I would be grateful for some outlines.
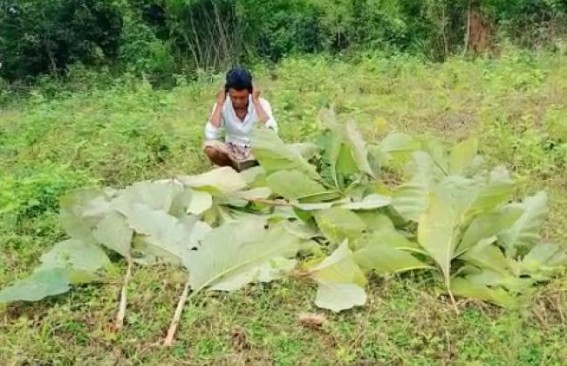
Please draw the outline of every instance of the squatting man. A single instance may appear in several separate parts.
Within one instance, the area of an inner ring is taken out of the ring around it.
[[[277,123],[273,116],[270,102],[260,97],[261,91],[253,86],[251,73],[247,70],[242,68],[233,68],[226,75],[226,83],[218,93],[216,102],[213,107],[211,115],[205,126],[205,135],[204,152],[210,161],[217,166],[229,166],[239,171],[246,169],[257,164],[250,148],[250,136],[254,128],[258,125],[274,130],[277,134],[278,128]],[[222,129],[225,133],[224,142],[219,139]]]

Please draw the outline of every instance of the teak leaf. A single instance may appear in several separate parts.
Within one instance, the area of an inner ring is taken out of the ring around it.
[[[97,245],[91,242],[85,242],[75,239],[70,239],[58,243],[48,252],[41,256],[41,264],[35,271],[45,271],[55,269],[65,269],[70,284],[80,284],[92,282],[99,278],[97,272],[107,267],[111,264],[104,250]]]
[[[535,195],[526,199],[522,204],[524,212],[520,218],[516,221],[512,227],[499,235],[499,238],[506,247],[508,256],[514,256],[518,248],[530,248],[540,240],[540,229],[547,213],[547,205],[548,197],[546,193],[542,191]]]
[[[374,173],[369,163],[368,156],[368,151],[365,143],[361,133],[358,129],[356,125],[353,121],[348,121],[345,126],[346,137],[347,137],[349,146],[352,149],[353,157],[358,168],[361,172],[366,174],[374,178]]]
[[[392,197],[385,196],[378,194],[370,194],[362,199],[362,201],[356,202],[349,202],[341,205],[340,207],[351,210],[372,210],[383,207],[388,206],[392,203]]]
[[[62,226],[66,233],[73,238],[86,242],[95,242],[91,231],[110,209],[111,203],[111,198],[104,190],[98,189],[79,189],[67,194],[60,199],[60,210],[59,219]]]
[[[142,239],[143,243],[150,246],[155,247],[153,251],[149,248],[151,253],[159,256],[164,260],[178,264],[180,264],[191,250],[191,249],[199,246],[199,241],[209,229],[208,225],[200,221],[195,217],[186,217],[179,219],[160,210],[154,210],[147,206],[134,203],[123,213],[126,215],[129,226],[139,234],[144,235]]]
[[[357,240],[356,245],[357,248],[354,254],[356,262],[365,270],[373,270],[380,274],[390,274],[418,269],[425,269],[432,268],[429,264],[425,263],[413,256],[410,252],[422,253],[422,251],[416,243],[410,241],[400,234],[392,227],[388,227],[374,232],[370,235]]]
[[[106,247],[118,253],[127,259],[130,255],[130,251],[133,234],[133,230],[128,225],[124,216],[115,211],[110,211],[98,224],[93,231],[93,235],[97,241]]]
[[[54,268],[46,270],[34,272],[31,276],[17,281],[10,286],[0,291],[0,303],[6,303],[18,301],[38,301],[50,296],[58,295],[66,292],[70,290],[69,279],[65,270],[60,268]]]
[[[282,268],[286,269],[288,262],[281,259],[293,257],[299,248],[300,239],[290,233],[281,224],[265,230],[265,221],[257,218],[251,218],[228,223],[212,230],[204,237],[200,249],[192,252],[184,259],[184,264],[190,272],[189,282],[190,286],[196,293],[206,288],[223,291],[232,291],[237,290],[249,283],[257,281],[264,281],[274,278],[273,274],[279,272],[277,266],[283,264]],[[266,273],[273,273],[267,277]]]
[[[328,190],[319,183],[297,170],[282,170],[269,175],[267,179],[267,185],[273,192],[287,199],[294,200],[317,195],[328,193]]]
[[[450,153],[449,160],[449,174],[464,174],[467,168],[470,167],[478,153],[478,138],[471,138],[461,142],[453,147]]]
[[[367,283],[363,273],[356,263],[346,241],[330,256],[317,265],[310,269],[310,277],[319,284],[316,297],[315,304],[319,307],[331,310],[337,312],[351,308],[355,306],[361,306],[365,304],[367,297],[363,287]]]
[[[320,230],[332,243],[339,243],[346,239],[353,240],[359,237],[363,233],[366,228],[365,223],[353,212],[343,208],[337,207],[333,207],[328,209],[315,212],[314,215]]]
[[[251,139],[252,152],[266,172],[270,173],[287,170],[295,170],[299,171],[311,179],[317,180],[321,179],[314,166],[311,165],[298,153],[289,148],[279,137],[275,132],[269,129],[254,129]]]
[[[482,240],[498,234],[510,228],[518,219],[524,211],[516,205],[507,205],[500,208],[475,218],[466,229],[463,235],[463,237],[458,247],[458,252],[461,253],[465,252]]]
[[[456,247],[455,236],[455,230],[459,221],[459,215],[449,202],[441,197],[439,192],[432,192],[429,198],[429,203],[427,209],[422,215],[419,221],[418,232],[418,242],[432,257],[441,269],[448,289],[450,285],[450,280],[451,262],[454,256]]]
[[[189,204],[187,208],[187,213],[195,215],[200,215],[211,208],[213,205],[213,197],[209,192],[197,190],[191,190]]]
[[[425,210],[427,206],[427,198],[432,185],[435,179],[436,169],[433,161],[429,155],[423,152],[416,152],[412,154],[414,172],[411,180],[399,186],[394,192],[392,205],[401,216],[408,220],[417,222],[420,216]]]
[[[230,167],[221,167],[198,175],[178,177],[179,181],[186,186],[198,190],[203,190],[212,193],[220,193],[227,194],[235,192],[245,188],[247,186],[246,182],[240,174]]]
[[[451,289],[455,295],[463,297],[472,298],[484,301],[507,308],[513,309],[518,307],[518,300],[509,294],[502,288],[493,288],[470,281],[464,278],[455,278],[451,284]]]

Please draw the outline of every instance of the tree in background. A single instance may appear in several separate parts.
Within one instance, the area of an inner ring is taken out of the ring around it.
[[[0,55],[4,63],[0,76],[10,81],[32,78],[42,74],[64,74],[71,64],[80,63],[90,67],[104,65],[117,72],[127,71],[148,76],[157,83],[178,73],[191,73],[198,69],[219,69],[238,63],[261,60],[275,62],[288,55],[310,53],[350,54],[360,51],[403,52],[425,55],[431,59],[441,61],[452,54],[475,54],[488,52],[499,39],[505,38],[523,47],[531,48],[549,44],[567,33],[567,2],[563,0],[341,0],[30,0],[0,0]]]
[[[58,73],[64,71],[70,63],[77,62],[92,65],[116,59],[118,55],[120,34],[122,29],[122,20],[120,9],[110,0],[74,0],[70,1],[50,0],[3,0],[1,4],[0,19],[0,54],[3,60],[2,76],[10,80],[23,79],[45,73]]]

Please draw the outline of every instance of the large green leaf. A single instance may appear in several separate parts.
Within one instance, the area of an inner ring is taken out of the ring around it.
[[[494,239],[488,239],[482,241],[473,247],[462,256],[461,259],[483,270],[488,270],[492,272],[498,273],[504,276],[510,274],[509,269],[509,263],[500,248],[493,244]]]
[[[305,159],[309,160],[313,158],[318,155],[319,151],[318,152],[318,147],[316,144],[307,142],[302,142],[304,143],[295,143],[288,145],[289,149],[295,153],[296,154],[301,156]]]
[[[471,274],[464,273],[462,277],[469,281],[479,285],[495,288],[500,287],[514,294],[523,294],[531,292],[530,287],[535,283],[534,280],[528,277],[520,277],[513,273],[502,271],[496,272],[486,268],[481,270],[477,267],[474,267],[475,271]],[[513,265],[513,262],[509,263]]]
[[[185,196],[185,189],[179,182],[170,179],[158,181],[144,181],[135,183],[121,192],[120,196],[115,199],[112,206],[118,208],[129,205],[131,203],[143,204],[155,210],[162,210],[169,213],[175,207],[178,200]]]
[[[471,179],[456,175],[452,175],[443,178],[435,185],[433,189],[444,197],[445,203],[451,206],[461,217],[460,222],[463,222],[464,213],[466,213],[474,203],[483,187],[482,182],[476,179]]]
[[[199,246],[199,242],[210,229],[207,224],[199,221],[197,217],[184,217],[180,219],[170,215],[163,211],[159,210],[154,210],[145,205],[134,203],[122,213],[126,215],[129,226],[139,234],[143,235],[143,243],[150,246],[149,250],[155,255],[158,255],[161,259],[178,264],[191,252],[191,249]]]
[[[365,231],[366,226],[363,220],[358,217],[355,213],[346,209],[338,207],[332,207],[332,208],[315,212],[314,216],[321,232],[333,243],[340,243],[346,239],[351,240],[358,238]]]
[[[267,176],[267,173],[263,167],[259,166],[255,166],[248,169],[242,170],[239,174],[245,182],[247,186],[252,188],[257,187],[261,187],[265,185],[265,181]]]
[[[449,175],[449,164],[448,153],[446,145],[437,139],[435,138],[428,137],[421,140],[422,148],[421,148],[424,153],[428,154],[434,163],[434,165],[444,176]]]
[[[69,291],[69,280],[66,269],[56,268],[34,272],[31,276],[17,281],[8,287],[0,291],[0,303],[5,303],[17,301],[38,301],[50,296],[58,295]]]
[[[124,216],[116,211],[109,211],[94,229],[93,234],[96,240],[108,248],[118,253],[126,258],[130,256],[130,251],[133,234],[133,230],[128,225]]]
[[[392,198],[388,196],[384,196],[379,194],[370,194],[362,199],[361,201],[355,202],[350,202],[340,205],[340,207],[351,210],[372,210],[390,205],[392,202]]]
[[[406,134],[402,133],[393,133],[388,135],[380,142],[379,147],[380,151],[385,154],[398,153],[402,153],[412,152],[418,150],[420,146],[419,142],[412,137]]]
[[[241,191],[234,194],[235,197],[243,199],[248,201],[252,201],[260,199],[265,199],[269,198],[272,194],[272,192],[270,188],[266,187],[256,187],[258,188],[254,188],[247,190]]]
[[[395,168],[400,167],[405,163],[412,153],[420,149],[421,144],[412,137],[406,134],[400,133],[393,133],[386,136],[377,146],[373,146],[369,148],[369,161],[376,175],[380,172],[383,166],[389,166]]]
[[[459,245],[458,250],[459,253],[463,253],[475,245],[482,240],[498,234],[506,230],[515,223],[524,211],[519,206],[510,204],[497,209],[475,218],[467,228]]]
[[[307,224],[301,221],[284,221],[283,225],[287,231],[296,236],[302,239],[306,240],[321,236],[321,233],[313,226]]]
[[[269,129],[254,129],[251,138],[252,151],[262,167],[269,173],[286,170],[295,170],[299,171],[311,179],[317,180],[321,179],[316,171],[315,167],[311,165],[299,154],[288,147],[279,137],[275,132]]]
[[[451,262],[455,254],[456,244],[456,229],[459,222],[459,217],[458,213],[447,197],[442,196],[442,193],[437,191],[430,194],[428,207],[419,220],[418,231],[418,242],[431,256],[440,267],[444,276],[446,284],[449,288],[450,280]]]
[[[464,174],[466,170],[470,167],[478,153],[478,138],[470,138],[463,141],[453,147],[450,153],[449,160],[449,174]]]
[[[361,267],[367,270],[372,270],[381,275],[391,274],[420,269],[428,269],[432,267],[417,259],[409,253],[399,249],[377,244],[378,245],[368,245],[355,252],[355,260]]]
[[[68,235],[79,240],[93,242],[92,230],[110,209],[112,195],[101,189],[80,189],[67,194],[60,199],[60,210],[59,219],[63,228]]]
[[[343,147],[343,139],[340,133],[340,128],[336,120],[335,112],[331,109],[324,108],[319,111],[318,119],[321,125],[329,129],[328,133],[324,135],[324,157],[328,163],[331,177],[337,189],[342,189],[342,179],[339,175],[338,170],[338,166],[339,156]]]
[[[409,251],[422,252],[417,244],[408,240],[402,235],[392,228],[387,228],[377,231],[360,239],[356,243],[357,249],[354,254],[356,262],[365,270],[373,270],[380,274],[390,274],[418,269],[432,268],[432,267],[413,256]]]
[[[495,209],[502,204],[507,202],[514,188],[514,183],[505,167],[498,167],[493,170],[487,183],[482,187],[465,214],[465,222],[478,215],[484,214]]]
[[[458,296],[477,299],[495,304],[507,308],[513,309],[519,306],[518,300],[509,294],[502,288],[491,288],[487,286],[473,282],[467,279],[458,277],[452,280],[451,285],[451,289],[454,294]]]
[[[213,197],[209,192],[197,190],[191,190],[190,193],[189,203],[187,209],[187,213],[195,215],[200,215],[211,208],[213,204]]]
[[[369,163],[368,156],[368,150],[365,142],[361,133],[358,129],[356,125],[353,121],[348,121],[345,126],[345,131],[347,140],[350,147],[352,149],[353,157],[359,170],[364,173],[374,178],[374,173]]]
[[[109,266],[110,262],[105,252],[97,245],[90,242],[85,242],[75,239],[70,239],[58,243],[48,252],[41,256],[41,265],[35,270],[40,272],[56,269],[66,269],[67,279],[71,284],[89,283],[99,278],[97,272]]]
[[[512,227],[499,235],[499,239],[506,247],[508,256],[514,256],[518,248],[530,248],[540,240],[540,229],[545,219],[547,212],[547,207],[548,197],[546,193],[542,191],[533,196],[526,198],[522,205],[524,211],[521,217],[516,221]]]
[[[338,203],[335,201],[330,201],[332,202],[328,202],[306,203],[298,203],[294,202],[294,207],[303,211],[316,211],[321,210],[328,209],[336,205]]]
[[[189,283],[191,288],[198,292],[206,288],[223,291],[232,291],[237,290],[252,282],[271,280],[282,269],[289,268],[289,262],[281,259],[293,257],[297,252],[301,240],[286,230],[283,225],[276,225],[268,230],[264,229],[265,221],[257,218],[249,218],[226,224],[212,230],[204,237],[203,242],[199,250],[191,252],[184,260],[184,265],[190,270]],[[273,276],[266,276],[269,272]],[[277,267],[283,264],[283,268]]]
[[[394,225],[391,219],[385,214],[378,211],[360,211],[355,213],[365,224],[367,231],[378,231],[384,228],[390,229],[388,228],[394,229]]]
[[[338,153],[334,167],[336,171],[336,176],[338,180],[339,185],[342,189],[344,179],[349,177],[360,172],[358,166],[356,159],[351,147],[346,144],[341,142],[338,149]]]
[[[367,283],[363,273],[356,263],[346,241],[330,256],[317,265],[310,269],[310,277],[317,282],[319,286],[317,292],[315,304],[319,307],[337,312],[351,308],[355,306],[361,306],[365,304],[367,297],[363,286]]]
[[[417,222],[420,216],[425,210],[427,206],[427,198],[432,185],[439,174],[438,170],[435,166],[433,161],[429,155],[423,152],[416,152],[412,154],[413,164],[412,162],[413,174],[411,180],[399,186],[394,193],[392,204],[398,213],[405,219]]]
[[[343,183],[342,176],[344,173],[339,174],[339,165],[344,165],[343,170],[347,170],[348,164],[351,164],[351,161],[343,161],[342,164],[339,160],[339,156],[344,155],[351,156],[347,154],[341,154],[344,146],[339,135],[334,134],[330,137],[325,151],[330,167],[329,167],[334,184],[337,189],[342,189]]]
[[[216,193],[229,194],[245,188],[247,186],[246,182],[240,174],[230,167],[221,167],[198,175],[178,177],[179,181],[186,186],[194,189],[207,191],[211,193]]]
[[[529,275],[537,280],[546,280],[550,279],[554,272],[567,266],[567,253],[565,248],[555,244],[547,243],[535,245],[519,264],[520,266],[521,273]]]
[[[427,254],[420,245],[403,234],[404,232],[396,230],[393,226],[384,226],[371,232],[365,234],[353,242],[352,247],[359,249],[369,245],[376,246],[386,246],[397,249],[420,254]]]
[[[319,183],[297,170],[281,170],[269,175],[267,179],[267,185],[273,192],[287,199],[293,200],[328,193],[328,190]]]

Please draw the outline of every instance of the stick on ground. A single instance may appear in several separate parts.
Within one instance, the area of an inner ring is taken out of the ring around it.
[[[120,301],[118,315],[117,313],[115,328],[118,330],[122,328],[124,323],[125,316],[127,304],[127,287],[131,277],[132,266],[132,262],[131,258],[128,258],[128,265],[126,275],[125,275],[121,291]]]
[[[187,281],[184,288],[173,317],[169,327],[167,335],[164,341],[164,346],[171,346],[173,343],[179,322],[182,314],[183,308],[187,300],[188,295],[189,291],[189,282]]]

